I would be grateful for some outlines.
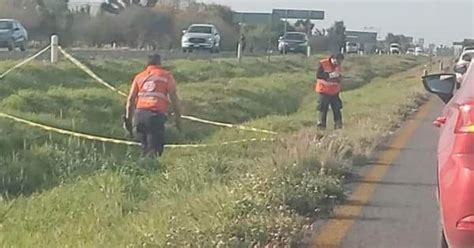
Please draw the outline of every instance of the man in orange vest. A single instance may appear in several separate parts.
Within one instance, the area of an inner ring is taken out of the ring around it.
[[[320,113],[319,117],[318,128],[325,129],[327,120],[327,114],[330,106],[333,112],[335,129],[342,129],[342,102],[339,96],[341,89],[341,66],[344,59],[344,54],[337,54],[328,58],[321,60],[317,74],[317,80],[315,90],[319,95],[318,104],[318,110]]]
[[[162,155],[165,143],[165,125],[168,109],[170,101],[174,111],[177,129],[181,130],[179,99],[177,95],[176,82],[172,74],[161,67],[161,57],[157,54],[149,56],[148,64],[145,70],[135,76],[130,91],[127,102],[126,113],[124,117],[125,122],[124,124],[129,130],[133,127],[137,134],[142,146],[144,156],[150,155],[151,156]]]

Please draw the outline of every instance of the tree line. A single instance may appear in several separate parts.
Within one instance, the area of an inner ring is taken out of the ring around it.
[[[113,44],[136,48],[170,49],[179,48],[183,28],[187,28],[191,23],[211,23],[216,25],[221,32],[223,38],[221,46],[226,50],[235,49],[241,32],[245,34],[249,49],[268,49],[270,36],[274,47],[279,36],[283,33],[284,21],[276,22],[271,25],[247,26],[243,28],[237,24],[233,22],[233,11],[228,7],[220,5],[198,3],[194,0],[109,0],[101,4],[99,13],[91,13],[91,8],[82,8],[78,10],[70,10],[68,6],[69,0],[0,0],[0,17],[5,18],[12,18],[21,21],[30,33],[30,40],[46,43],[52,34],[59,34],[62,46],[85,46],[100,47]],[[320,47],[315,50],[328,50],[332,47],[340,47],[345,45],[344,22],[338,22],[332,28],[328,29],[328,37],[314,43]],[[293,25],[286,23],[289,31],[313,29],[315,25],[307,20],[299,20]]]

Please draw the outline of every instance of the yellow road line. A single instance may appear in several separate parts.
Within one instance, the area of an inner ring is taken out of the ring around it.
[[[333,248],[340,247],[344,239],[355,222],[357,217],[361,216],[363,207],[369,202],[376,188],[376,184],[370,183],[360,183],[348,200],[350,202],[358,202],[357,206],[344,205],[337,207],[334,212],[335,218],[323,225],[319,233],[312,242],[311,247],[318,248]],[[385,165],[390,165],[400,155],[401,149],[406,145],[421,123],[428,115],[434,101],[431,100],[421,107],[413,120],[409,121],[407,124],[393,140],[389,147],[379,158],[376,164]],[[390,166],[373,166],[362,181],[366,182],[379,182],[387,173]],[[350,219],[344,218],[338,219],[337,216],[348,216],[355,217]]]

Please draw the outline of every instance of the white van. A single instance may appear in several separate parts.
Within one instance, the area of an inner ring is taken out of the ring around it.
[[[346,53],[349,54],[358,54],[359,50],[359,44],[355,42],[346,42]]]
[[[419,47],[416,47],[415,50],[415,55],[418,56],[422,55],[423,53],[423,48]]]
[[[401,54],[401,48],[400,44],[396,43],[392,43],[391,45],[390,43],[389,50],[390,54]]]

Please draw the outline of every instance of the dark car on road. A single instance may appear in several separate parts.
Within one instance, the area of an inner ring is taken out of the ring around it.
[[[10,51],[12,51],[16,48],[18,48],[22,51],[25,51],[28,39],[28,34],[26,30],[20,22],[16,20],[10,19],[0,19],[0,48],[6,48]]]
[[[288,53],[288,52],[301,53],[306,53],[308,48],[308,37],[305,33],[299,32],[289,32],[284,35],[285,36],[280,37],[278,45],[278,49],[281,54]]]

